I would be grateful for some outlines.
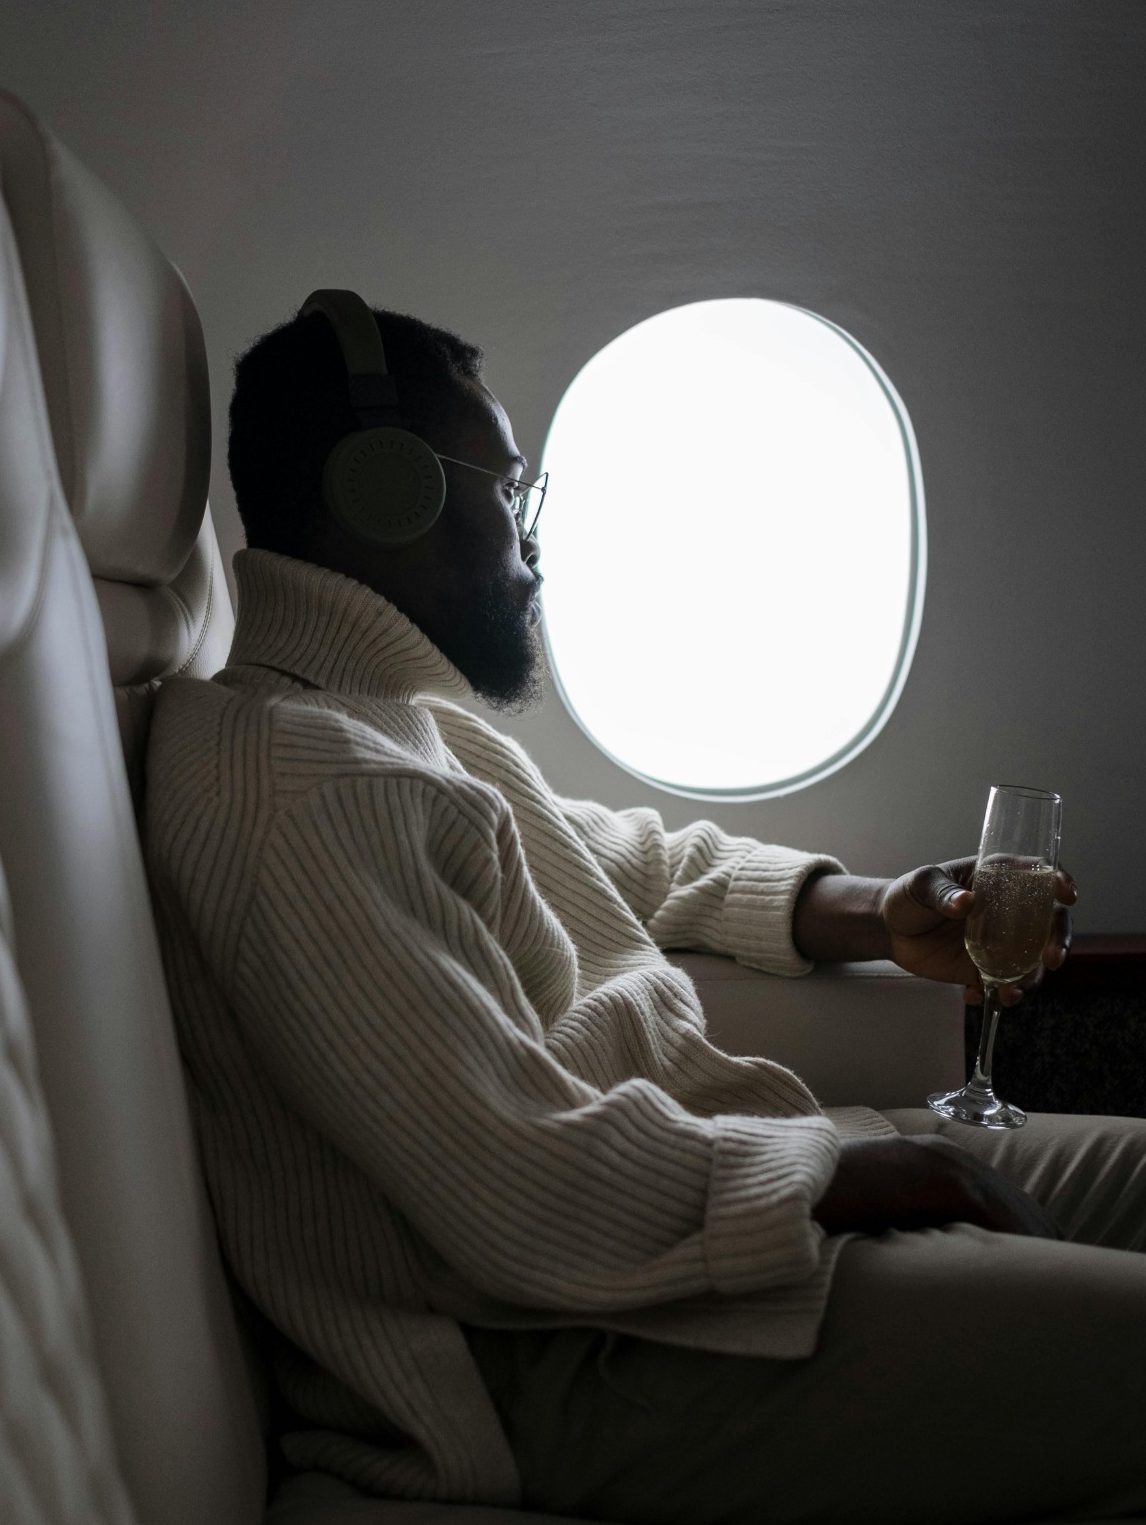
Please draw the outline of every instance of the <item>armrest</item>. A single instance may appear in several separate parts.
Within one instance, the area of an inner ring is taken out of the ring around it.
[[[928,1092],[960,1086],[966,1078],[963,1042],[963,1000],[958,987],[915,978],[888,961],[817,965],[811,973],[798,979],[767,975],[715,954],[671,953],[668,960],[690,976],[700,997],[712,1042],[727,1053],[763,1055],[795,1071],[824,1106],[865,1105],[878,1108],[923,1106]]]

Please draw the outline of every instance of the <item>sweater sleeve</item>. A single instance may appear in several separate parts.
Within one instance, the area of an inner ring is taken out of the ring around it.
[[[845,872],[843,864],[829,855],[805,852],[727,834],[706,818],[676,831],[667,831],[658,811],[644,806],[616,812],[592,801],[558,799],[557,806],[660,949],[695,949],[720,954],[769,973],[787,975],[807,973],[813,965],[798,952],[792,938],[793,911],[801,888],[814,871]]]
[[[521,919],[524,867],[511,817],[492,790],[453,780],[448,797],[437,783],[413,777],[359,777],[322,785],[281,815],[267,840],[240,940],[232,1002],[245,1036],[287,1104],[358,1165],[445,1259],[485,1292],[523,1305],[583,1312],[647,1305],[710,1291],[736,1293],[801,1282],[817,1268],[823,1233],[809,1213],[833,1173],[840,1144],[835,1126],[821,1115],[772,1118],[694,1116],[643,1078],[600,1091],[567,1071],[543,1045],[541,1028],[502,945],[507,918]]]

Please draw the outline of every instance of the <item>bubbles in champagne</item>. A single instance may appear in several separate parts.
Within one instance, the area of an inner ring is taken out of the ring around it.
[[[982,861],[975,870],[972,886],[977,900],[967,922],[965,940],[968,953],[985,978],[1003,982],[1015,981],[1037,966],[1051,929],[1055,899],[1055,869],[1035,860],[1002,858]]]

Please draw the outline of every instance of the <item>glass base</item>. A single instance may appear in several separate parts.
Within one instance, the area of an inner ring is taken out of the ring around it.
[[[960,1089],[945,1093],[934,1093],[927,1098],[928,1106],[938,1114],[969,1125],[995,1129],[1011,1129],[1023,1126],[1028,1119],[1024,1110],[998,1099],[990,1088],[969,1084]]]

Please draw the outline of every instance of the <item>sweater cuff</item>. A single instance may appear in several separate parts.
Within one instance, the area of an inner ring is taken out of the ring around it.
[[[828,855],[806,853],[780,846],[762,846],[748,856],[735,871],[723,904],[722,933],[731,955],[742,964],[773,974],[792,976],[807,974],[815,965],[800,954],[793,941],[792,928],[795,903],[807,878],[816,872],[846,873],[843,863]]]
[[[824,1232],[811,1216],[811,1205],[821,1197],[835,1170],[840,1148],[839,1131],[823,1116],[777,1120],[727,1116],[714,1119],[718,1132],[704,1228],[705,1251],[710,1282],[720,1294],[736,1295],[805,1281],[817,1269]]]

